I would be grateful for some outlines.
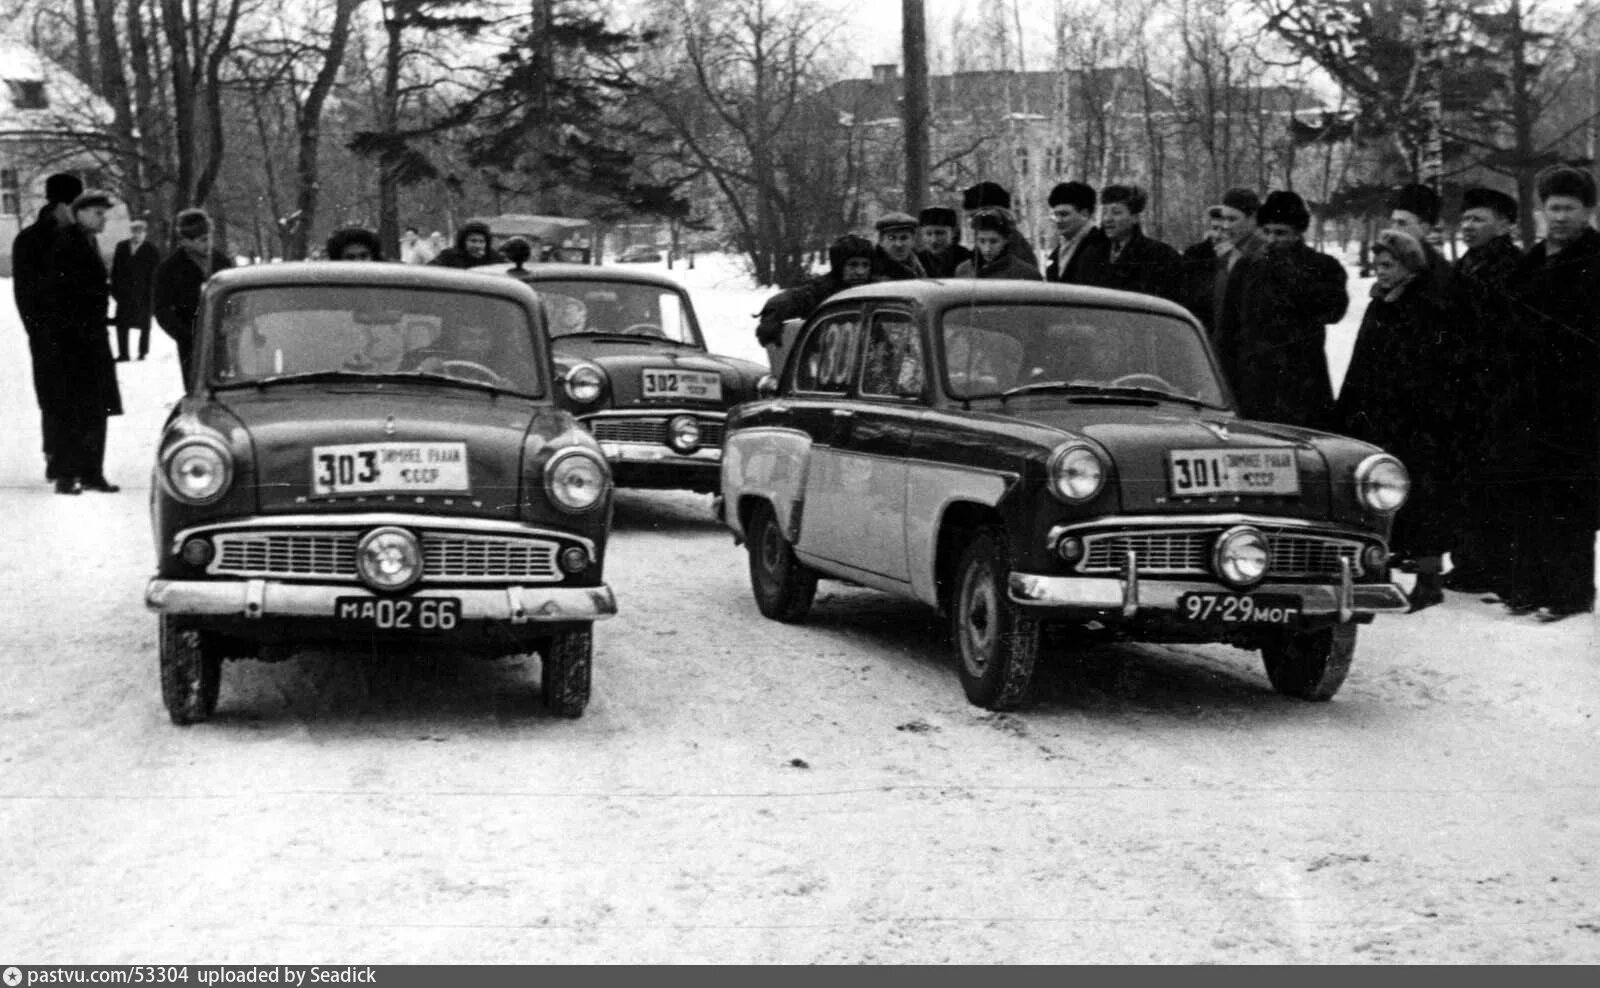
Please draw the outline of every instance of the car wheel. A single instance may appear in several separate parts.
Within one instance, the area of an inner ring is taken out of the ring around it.
[[[182,625],[173,617],[163,615],[159,621],[159,650],[161,686],[164,704],[173,723],[184,726],[208,720],[214,711],[218,700],[222,657],[214,636],[198,629]]]
[[[558,716],[577,719],[583,714],[590,698],[593,642],[591,625],[579,630],[553,635],[541,653],[541,684],[543,704],[548,711]]]
[[[1357,636],[1357,626],[1345,624],[1308,632],[1286,632],[1264,643],[1262,649],[1263,662],[1272,687],[1281,694],[1309,701],[1327,701],[1337,693],[1346,678],[1353,658]]]
[[[818,574],[797,560],[792,547],[782,532],[772,507],[763,502],[754,510],[748,533],[749,568],[753,593],[760,611],[766,617],[783,622],[797,622],[805,618],[811,608],[817,587]]]
[[[960,559],[950,613],[952,638],[957,653],[959,677],[970,703],[992,710],[1007,710],[1019,705],[1028,694],[1040,646],[1039,624],[1009,598],[1005,588],[1011,568],[1010,553],[1003,532],[988,528],[979,532],[966,546]]]

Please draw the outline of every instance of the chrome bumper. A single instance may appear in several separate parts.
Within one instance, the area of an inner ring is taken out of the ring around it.
[[[155,612],[177,615],[198,615],[257,619],[281,617],[333,618],[336,597],[378,597],[360,586],[292,584],[266,580],[183,581],[154,578],[147,584],[146,607]],[[615,597],[609,586],[577,588],[511,586],[492,588],[457,588],[416,593],[408,599],[448,596],[460,601],[462,620],[504,622],[513,625],[554,622],[586,622],[607,619],[616,613]]]
[[[1178,601],[1184,593],[1196,592],[1228,592],[1229,588],[1214,582],[1140,579],[1136,573],[1112,577],[1062,577],[1012,572],[1009,578],[1008,595],[1015,604],[1035,608],[1119,613],[1123,618],[1132,618],[1145,611],[1163,614],[1181,614]],[[1250,593],[1287,596],[1300,600],[1302,615],[1334,617],[1346,623],[1357,615],[1406,611],[1410,604],[1400,588],[1390,583],[1354,584],[1346,567],[1341,579],[1335,584],[1264,584],[1251,588]]]
[[[664,445],[647,443],[600,442],[602,455],[611,463],[644,464],[710,469],[716,469],[721,461],[721,447],[703,448],[692,454],[681,454]]]

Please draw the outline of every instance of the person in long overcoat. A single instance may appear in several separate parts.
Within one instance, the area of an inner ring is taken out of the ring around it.
[[[1228,278],[1215,338],[1218,357],[1244,417],[1322,429],[1329,428],[1334,395],[1325,352],[1326,326],[1341,319],[1348,308],[1347,273],[1337,260],[1306,245],[1303,238],[1311,216],[1301,197],[1291,192],[1271,192],[1257,214],[1260,248],[1241,258]]]
[[[1512,466],[1513,480],[1505,502],[1515,506],[1511,584],[1507,604],[1516,611],[1538,608],[1542,620],[1556,620],[1593,608],[1594,536],[1600,517],[1600,303],[1600,234],[1591,226],[1596,200],[1596,182],[1589,172],[1560,165],[1542,174],[1536,187],[1546,223],[1546,238],[1526,252],[1512,278],[1515,333],[1510,345],[1511,380],[1520,381],[1499,436],[1502,455]]]
[[[34,223],[23,229],[13,241],[12,254],[13,291],[16,307],[28,339],[32,369],[32,379],[39,411],[46,481],[55,481],[58,473],[54,459],[59,426],[49,401],[53,378],[54,344],[50,337],[47,316],[51,308],[44,299],[49,262],[58,228],[71,222],[71,204],[83,191],[82,180],[68,173],[57,173],[48,177],[45,184],[46,201]]]
[[[1224,239],[1224,233],[1220,206],[1208,206],[1206,217],[1208,228],[1204,238],[1188,246],[1180,253],[1181,283],[1181,301],[1203,325],[1209,337],[1215,340],[1215,275],[1218,258],[1218,243]]]
[[[1397,230],[1381,231],[1371,249],[1377,277],[1335,409],[1338,431],[1378,446],[1402,460],[1411,478],[1410,498],[1395,517],[1390,544],[1397,557],[1414,561],[1419,578],[1411,596],[1413,611],[1442,602],[1442,555],[1450,549],[1456,523],[1449,471],[1455,360],[1450,310],[1435,293],[1427,256],[1416,238]]]
[[[106,331],[110,299],[108,271],[95,238],[103,230],[112,199],[104,192],[88,191],[72,202],[73,222],[60,228],[54,240],[45,296],[52,311],[48,317],[56,351],[51,401],[61,424],[57,454],[58,466],[55,490],[61,494],[77,494],[84,490],[112,493],[120,489],[105,478],[104,465],[107,417],[123,412],[109,336]]]
[[[174,341],[177,347],[185,387],[191,381],[193,339],[204,282],[216,271],[233,267],[233,262],[227,255],[213,246],[211,221],[204,211],[193,208],[181,211],[174,223],[179,245],[158,265],[153,294],[154,311],[158,324]]]
[[[129,338],[132,331],[138,331],[137,359],[144,360],[148,355],[152,306],[154,274],[161,260],[160,251],[146,239],[147,224],[140,219],[130,223],[130,237],[118,243],[114,249],[111,271],[112,294],[116,304],[117,362],[125,362],[130,359]]]
[[[955,274],[956,278],[1004,279],[1043,281],[1043,276],[1036,267],[1029,265],[1010,250],[1010,244],[1017,233],[1006,212],[995,210],[978,210],[969,218],[974,234],[975,256],[960,265]]]

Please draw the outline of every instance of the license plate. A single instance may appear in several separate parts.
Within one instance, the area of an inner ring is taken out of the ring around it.
[[[460,619],[461,608],[459,599],[454,597],[392,598],[340,596],[335,600],[334,617],[341,621],[354,623],[377,630],[447,631],[456,627]]]
[[[642,373],[642,395],[647,398],[670,397],[720,401],[722,397],[721,377],[716,373],[683,371],[668,369],[644,369]]]
[[[1224,592],[1189,592],[1181,595],[1177,601],[1182,617],[1194,622],[1229,625],[1281,625],[1295,623],[1301,615],[1301,601],[1294,596],[1262,594],[1244,594]]]
[[[1169,452],[1169,479],[1173,495],[1180,497],[1211,496],[1221,494],[1254,494],[1271,495],[1296,494],[1300,491],[1294,450],[1243,450],[1174,450]]]
[[[379,443],[313,447],[312,453],[312,492],[316,495],[359,493],[469,493],[466,444],[458,442],[412,443],[383,442]]]

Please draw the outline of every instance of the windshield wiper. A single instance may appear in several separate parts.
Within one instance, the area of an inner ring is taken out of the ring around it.
[[[553,338],[557,340],[579,336],[597,338],[605,342],[632,342],[663,343],[683,347],[689,347],[699,349],[699,345],[693,342],[677,340],[672,338],[647,335],[623,333],[614,331],[584,331]]]
[[[1203,401],[1195,397],[1153,388],[1133,386],[1106,386],[1092,389],[1110,395],[1116,395],[1174,401],[1192,405],[1196,407],[1219,409],[1224,407]]]
[[[1000,393],[999,397],[1003,400],[1012,396],[1043,391],[1057,391],[1086,396],[1123,397],[1144,400],[1170,400],[1207,408],[1221,408],[1193,397],[1153,388],[1133,386],[1112,386],[1059,380],[1031,382],[1017,386]]]
[[[278,374],[255,379],[227,381],[213,385],[217,390],[254,387],[259,389],[269,385],[380,380],[387,381],[408,381],[423,380],[443,382],[458,386],[497,393],[504,392],[519,393],[506,386],[431,372],[415,371],[375,371],[326,370],[322,371]]]

